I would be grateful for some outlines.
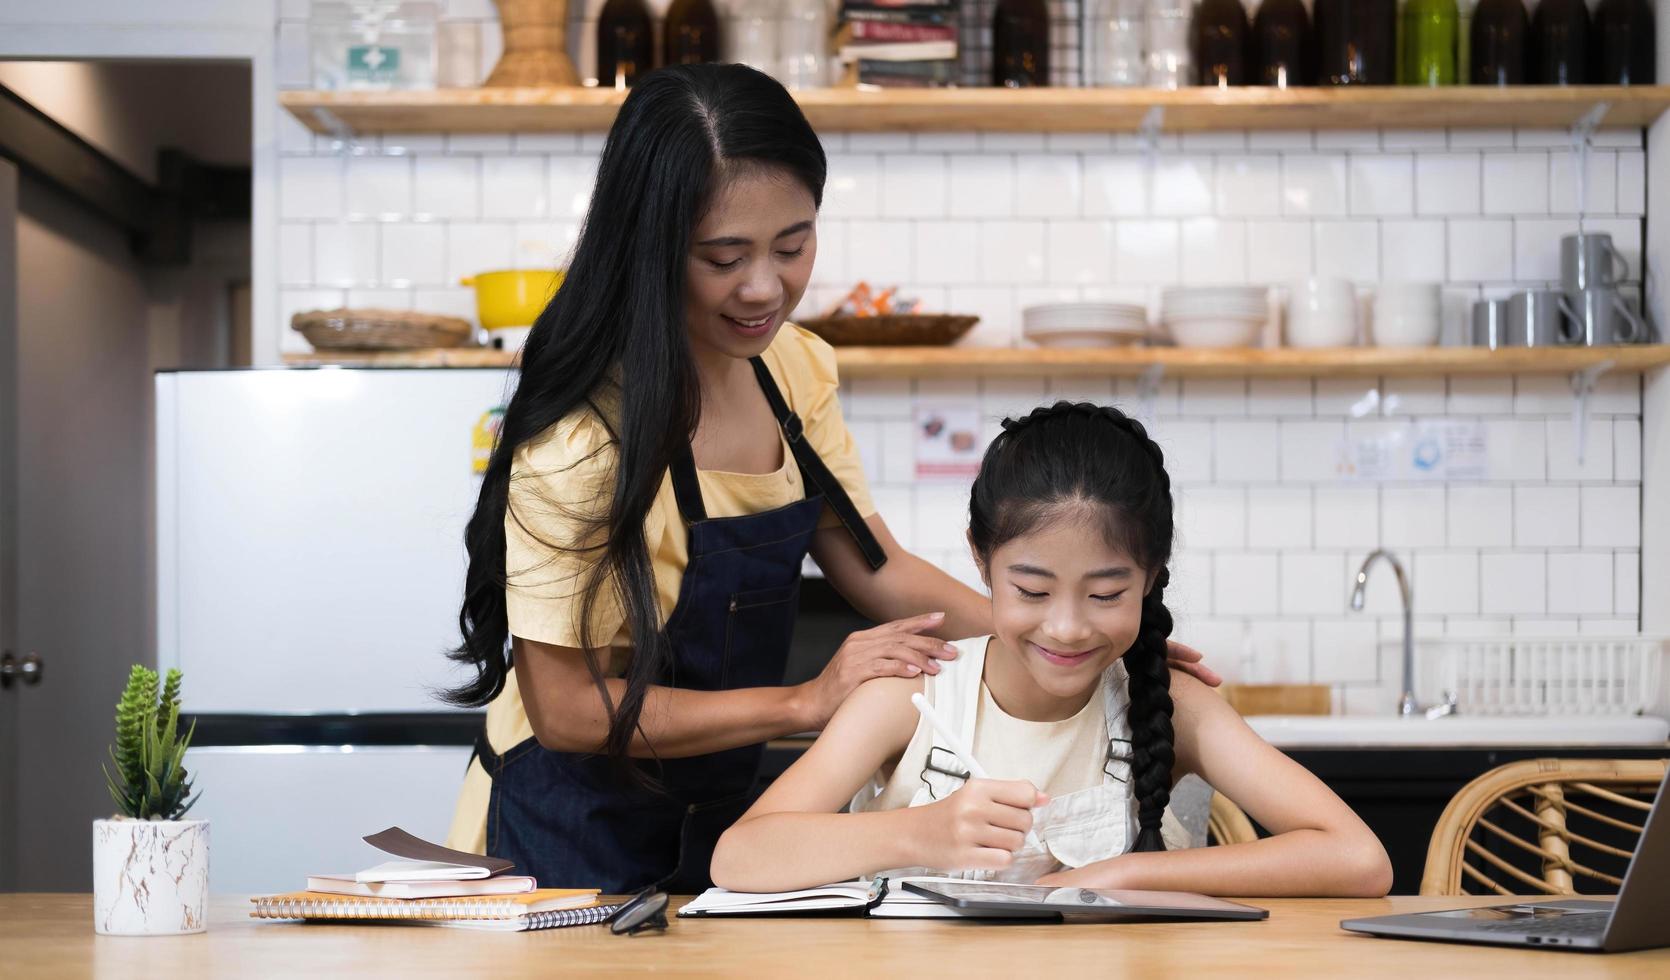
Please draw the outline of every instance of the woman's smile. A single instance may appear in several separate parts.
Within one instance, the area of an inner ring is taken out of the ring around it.
[[[770,332],[775,324],[778,316],[777,310],[763,316],[755,318],[743,318],[721,314],[734,330],[745,337],[756,338],[764,335]]]

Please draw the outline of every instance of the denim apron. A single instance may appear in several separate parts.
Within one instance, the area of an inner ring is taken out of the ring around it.
[[[656,788],[635,785],[602,755],[547,751],[531,737],[501,754],[493,752],[483,730],[475,749],[493,783],[487,816],[486,853],[514,861],[519,873],[535,876],[542,887],[595,887],[607,894],[630,893],[654,883],[679,895],[698,893],[710,885],[709,868],[716,839],[757,798],[756,777],[764,745],[751,745],[688,758],[638,761]],[[795,623],[802,564],[826,504],[839,518],[875,570],[887,557],[840,484],[803,437],[801,421],[789,407],[762,360],[753,357],[751,364],[801,473],[806,493],[802,500],[759,514],[712,519],[706,516],[693,459],[687,449],[669,468],[676,500],[688,532],[689,561],[681,581],[678,601],[665,626],[673,657],[660,685],[689,690],[714,691],[781,685]]]

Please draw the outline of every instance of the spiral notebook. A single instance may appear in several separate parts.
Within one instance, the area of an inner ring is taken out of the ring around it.
[[[513,895],[401,900],[397,899],[353,897],[314,892],[297,892],[252,898],[252,918],[342,922],[399,920],[461,928],[514,931],[592,924],[606,921],[620,906],[599,904],[596,889],[544,889]]]

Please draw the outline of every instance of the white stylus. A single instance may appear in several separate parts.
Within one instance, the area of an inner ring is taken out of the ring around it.
[[[912,704],[969,771],[971,778],[987,779],[991,778],[989,774],[973,755],[971,750],[960,738],[937,714],[921,692],[912,693],[911,700]],[[1039,839],[1030,828],[1026,834],[1025,843],[1029,845],[1040,845]]]

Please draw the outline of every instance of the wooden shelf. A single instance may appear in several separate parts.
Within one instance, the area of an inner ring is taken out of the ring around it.
[[[1160,128],[1166,132],[1222,130],[1568,127],[1599,103],[1608,104],[1604,127],[1645,127],[1670,108],[1670,86],[1531,86],[1500,88],[1463,86],[1440,88],[1394,87],[1185,89],[1181,90],[1060,88],[1021,90],[972,88],[964,89],[864,91],[831,88],[796,94],[813,127],[830,132],[957,131],[1088,132],[1136,131],[1152,108],[1164,110]],[[592,88],[510,88],[383,92],[288,91],[280,94],[281,104],[314,132],[329,135],[395,133],[605,131],[612,122],[624,93]]]
[[[1565,374],[1610,361],[1614,370],[1635,372],[1670,366],[1670,344],[1585,348],[1487,350],[1476,348],[1395,349],[1366,347],[1314,350],[1280,349],[1122,348],[1081,350],[956,347],[836,347],[838,367],[844,376],[1138,375],[1158,365],[1167,377],[1218,377],[1343,375],[1364,376],[1472,374]],[[514,356],[504,351],[467,349],[373,353],[318,353],[286,356],[286,364],[298,366],[328,365],[394,368],[512,368]]]

